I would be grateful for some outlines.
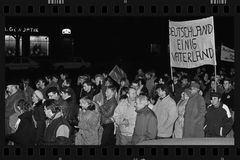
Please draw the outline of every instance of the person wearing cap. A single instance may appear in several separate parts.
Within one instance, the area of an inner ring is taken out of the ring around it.
[[[51,99],[44,101],[44,111],[46,115],[46,117],[50,120],[45,130],[44,137],[44,144],[51,145],[67,145],[71,144],[70,139],[70,126],[68,122],[63,116],[60,105],[56,103],[56,101],[52,99]]]
[[[25,99],[24,93],[19,89],[19,85],[17,81],[10,81],[8,82],[7,83],[6,91],[8,94],[8,96],[6,100],[5,101],[5,134],[9,134],[13,132],[11,131],[14,131],[14,129],[10,127],[9,120],[10,116],[16,113],[17,113],[16,107],[17,107],[16,105],[20,99]]]
[[[180,101],[177,104],[178,113],[178,117],[176,121],[175,122],[173,134],[173,138],[182,138],[183,134],[184,118],[185,108],[188,101],[191,95],[191,92],[189,88],[188,88],[183,91],[185,92],[182,92]]]
[[[190,138],[195,137],[197,138],[204,137],[204,133],[203,128],[205,120],[206,107],[204,98],[199,94],[200,89],[200,85],[197,82],[193,81],[192,81],[190,86],[191,90],[191,95],[185,108],[184,122],[183,131],[183,138]]]
[[[221,100],[221,96],[220,94],[216,92],[212,92],[211,95],[211,103],[207,108],[206,119],[204,128],[205,136],[208,137],[224,137],[229,133],[232,128],[233,122],[230,111],[227,105],[222,103]]]
[[[43,142],[44,133],[46,126],[45,122],[46,118],[46,114],[45,116],[43,105],[44,99],[42,92],[38,90],[35,90],[33,94],[32,99],[33,105],[32,103],[33,113],[33,117],[37,131],[36,140],[36,144],[42,144]]]

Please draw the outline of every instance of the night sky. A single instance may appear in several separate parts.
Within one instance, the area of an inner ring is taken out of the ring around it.
[[[140,67],[145,69],[156,68],[166,68],[169,64],[169,56],[167,52],[168,40],[169,42],[168,33],[168,20],[178,21],[185,20],[191,20],[206,17],[71,17],[16,17],[8,17],[6,20],[6,26],[19,26],[39,27],[39,31],[44,35],[50,35],[50,45],[55,44],[50,51],[50,55],[53,57],[60,57],[69,56],[69,54],[63,53],[64,47],[59,43],[62,38],[61,32],[64,27],[72,29],[72,36],[74,39],[74,52],[75,56],[81,56],[85,60],[92,62],[93,64],[105,66],[108,68],[117,64],[126,69],[130,68],[135,70]],[[231,48],[234,48],[234,29],[233,18],[225,17],[214,17],[215,39],[216,47],[222,43]],[[160,53],[150,53],[150,43],[156,43],[160,44]]]

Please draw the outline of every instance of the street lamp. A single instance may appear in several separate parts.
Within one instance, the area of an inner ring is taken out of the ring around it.
[[[67,35],[71,34],[71,29],[67,28],[63,29],[62,30],[62,34],[67,34]]]

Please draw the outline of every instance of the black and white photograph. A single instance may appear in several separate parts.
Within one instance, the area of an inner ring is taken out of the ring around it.
[[[234,118],[236,107],[234,101],[235,82],[234,17],[212,16],[192,17],[188,16],[136,17],[59,17],[13,17],[5,17],[5,136],[5,144],[10,146],[37,145],[69,145],[76,146],[91,145],[102,146],[155,145],[234,145]]]

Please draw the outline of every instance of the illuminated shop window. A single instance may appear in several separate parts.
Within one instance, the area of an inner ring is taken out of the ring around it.
[[[47,36],[30,36],[30,55],[33,56],[48,56],[49,54],[49,37]]]
[[[14,35],[5,35],[5,52],[6,56],[16,56],[16,44],[17,42],[15,37],[17,36]],[[22,56],[22,37],[20,37],[19,44],[19,48],[20,56]]]

